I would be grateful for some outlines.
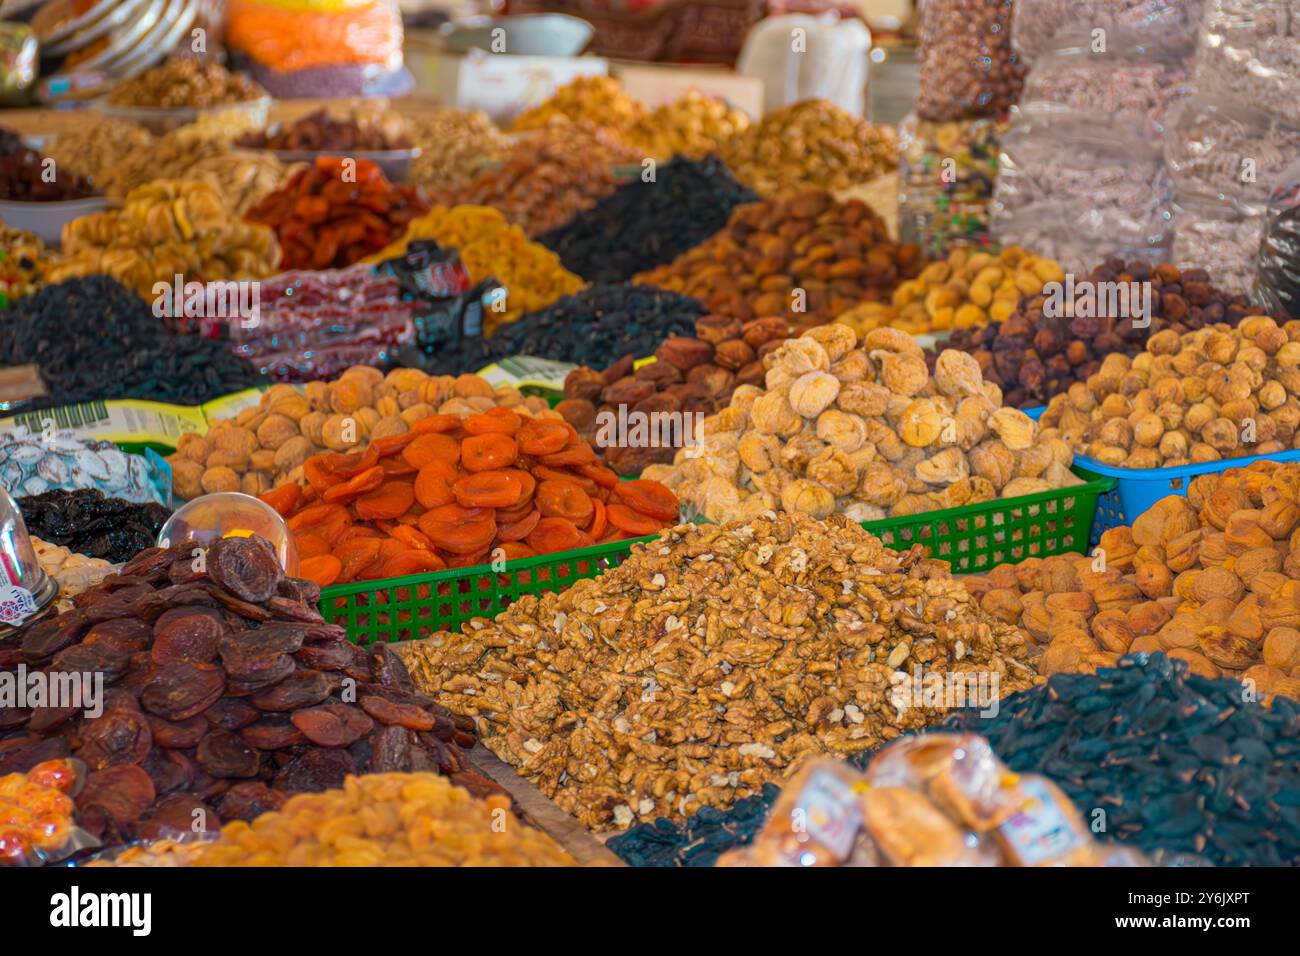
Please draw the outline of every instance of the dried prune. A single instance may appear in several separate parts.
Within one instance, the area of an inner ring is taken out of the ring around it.
[[[24,655],[29,663],[41,661],[73,645],[83,634],[87,626],[84,611],[74,610],[54,617],[41,620],[31,627],[23,637],[22,648]]]
[[[196,613],[172,618],[165,624],[154,626],[155,638],[151,653],[154,662],[160,664],[180,659],[208,663],[217,657],[219,645],[223,635],[223,627],[220,620],[212,616]]]
[[[294,656],[304,666],[323,671],[341,671],[350,665],[353,659],[350,647],[326,644],[321,646],[313,645],[305,645],[296,652]]]
[[[215,778],[245,778],[255,776],[260,766],[261,754],[237,735],[214,727],[200,742],[196,751],[196,760],[205,772]]]
[[[374,727],[374,721],[353,705],[339,704],[328,704],[296,711],[289,719],[312,742],[325,747],[346,747],[370,733]]]
[[[276,811],[282,808],[287,798],[282,794],[257,781],[246,781],[231,786],[222,796],[218,804],[222,819],[227,821],[240,820],[250,822],[265,813]]]
[[[125,709],[119,709],[104,714],[98,718],[87,720],[80,726],[81,744],[75,755],[93,769],[98,770],[106,767],[141,763],[148,754],[153,743],[152,733],[147,720],[143,714]]]
[[[137,821],[152,804],[156,798],[156,791],[150,776],[138,765],[108,767],[88,774],[83,788],[75,801],[77,808],[84,813],[91,807],[100,807],[117,827],[127,826]]]
[[[124,617],[105,620],[94,624],[82,639],[81,644],[88,647],[101,648],[129,655],[148,649],[152,631],[146,623],[137,619]]]
[[[137,828],[137,835],[144,840],[155,840],[194,833],[214,832],[221,827],[224,816],[220,816],[206,803],[190,794],[176,793],[166,797],[159,801]]]
[[[239,699],[223,698],[206,710],[202,716],[210,724],[224,730],[235,731],[252,724],[261,717],[261,713],[247,702]]]
[[[66,741],[61,738],[55,737],[42,740],[34,740],[0,755],[0,776],[12,773],[24,773],[38,764],[48,760],[61,759],[70,756],[70,750]]]
[[[277,716],[264,716],[260,721],[238,731],[240,737],[252,746],[260,750],[280,750],[308,743],[307,739],[302,733],[288,718]]]
[[[356,773],[355,763],[347,751],[336,749],[312,749],[293,757],[275,776],[273,787],[286,793],[317,792],[340,787],[348,775]]]
[[[296,710],[318,704],[328,696],[331,690],[329,682],[322,673],[312,670],[299,670],[272,687],[260,692],[252,697],[252,703],[258,710],[280,712]]]
[[[370,716],[384,725],[397,725],[416,731],[429,731],[434,729],[436,721],[433,715],[416,705],[399,703],[374,694],[362,693],[359,699],[361,708]]]
[[[224,686],[224,678],[221,671],[212,665],[178,661],[164,664],[156,668],[141,692],[141,705],[150,712],[170,720],[177,721],[200,714],[221,697]]]
[[[192,783],[196,769],[194,763],[183,753],[173,750],[160,750],[155,748],[146,757],[140,766],[147,772],[154,783],[156,792],[163,794],[186,788]]]
[[[416,746],[416,739],[411,732],[399,726],[392,725],[381,727],[370,736],[371,756],[368,768],[370,773],[409,772],[411,765],[410,751],[412,746]]]
[[[209,577],[232,595],[244,601],[256,603],[265,602],[273,596],[284,574],[273,546],[262,537],[254,535],[247,538],[231,537],[219,539],[208,549],[206,564]]]
[[[155,744],[166,749],[188,749],[196,746],[211,726],[202,715],[189,718],[183,721],[172,721],[149,714],[148,720]]]

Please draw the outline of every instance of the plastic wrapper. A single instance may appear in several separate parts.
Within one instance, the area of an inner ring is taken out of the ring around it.
[[[1236,102],[1212,96],[1198,95],[1181,102],[1171,112],[1165,138],[1165,154],[1174,183],[1180,192],[1263,207],[1286,166],[1300,153],[1300,128],[1290,126],[1276,116]]]
[[[939,123],[923,120],[912,113],[900,124],[899,227],[901,242],[920,245],[930,256],[943,257],[952,245],[987,245],[990,240],[990,206],[998,173],[1000,141],[1008,126],[995,118]]]
[[[1216,285],[1228,292],[1251,294],[1255,284],[1255,271],[1265,227],[1266,213],[1262,210],[1180,194],[1176,202],[1177,214],[1172,253],[1172,262],[1181,269],[1202,267],[1212,263]]]
[[[74,799],[84,783],[86,768],[79,760],[57,759],[40,763],[23,772],[0,775],[0,866],[37,866],[59,862],[79,852],[100,845],[94,837],[76,825]]]
[[[916,110],[925,120],[946,121],[999,115],[1006,112],[1019,98],[1025,71],[1011,43],[1012,0],[921,0],[918,48],[920,86]]]
[[[834,14],[817,17],[800,14],[770,16],[760,21],[747,34],[737,62],[737,73],[762,78],[765,82],[764,112],[770,112],[783,106],[814,99],[824,99],[834,103],[855,116],[862,116],[867,78],[867,52],[871,44],[871,34],[859,19],[840,19]],[[806,52],[792,50],[792,30],[803,29],[806,40]]]
[[[421,306],[406,296],[396,276],[378,275],[366,264],[336,270],[287,272],[261,281],[258,315],[251,320],[243,317],[205,319],[201,331],[210,337],[229,340],[235,353],[251,362],[266,375],[279,381],[305,381],[333,378],[352,365],[385,365],[391,352],[413,339],[413,319]]]
[[[31,27],[25,24],[0,22],[0,106],[10,107],[24,105],[29,99],[36,82],[39,66],[37,37]]]
[[[1257,265],[1256,297],[1272,311],[1284,312],[1294,319],[1300,319],[1300,161],[1296,161],[1282,173],[1270,199]]]
[[[1174,53],[1190,53],[1196,44],[1198,28],[1205,4],[1204,0],[1016,0],[1011,34],[1013,46],[1027,62],[1058,47],[1062,37],[1076,36],[1099,29],[1106,31],[1106,36],[1126,36],[1146,47]]]
[[[1085,119],[1069,113],[1022,113],[1002,138],[998,180],[994,189],[994,217],[1014,216],[1026,208],[1045,203],[1067,203],[1106,217],[1153,221],[1173,197],[1172,184],[1157,141],[1125,136],[1108,130],[1095,130]]]
[[[1026,77],[1019,108],[1032,112],[1068,112],[1087,117],[1094,129],[1142,138],[1163,132],[1170,108],[1193,91],[1189,61],[1117,42],[1109,45],[1106,52],[1093,52],[1085,42],[1055,50],[1037,59]]]
[[[1039,775],[1011,776],[1013,781],[1007,783],[1006,790],[1015,796],[1016,810],[997,826],[995,837],[1009,865],[1022,867],[1114,865],[1103,861],[1116,857],[1101,855],[1078,811],[1063,791],[1048,779]],[[1123,866],[1135,865],[1136,853],[1124,856]]]
[[[868,766],[867,780],[874,787],[908,787],[925,790],[933,800],[952,816],[974,831],[986,831],[1000,824],[1016,811],[1017,797],[1007,789],[1006,778],[1012,776],[993,753],[987,742],[973,734],[936,734],[903,740],[882,751]]]
[[[863,823],[860,799],[866,784],[860,774],[841,762],[826,758],[810,763],[789,781],[773,808],[767,822],[751,848],[751,858],[756,865],[773,866],[840,866],[852,859]]]
[[[1066,272],[1085,274],[1108,256],[1115,255],[1125,260],[1139,259],[1154,265],[1168,260],[1173,239],[1174,206],[1170,204],[1142,211],[1137,215],[1117,207],[1101,210],[1092,210],[1074,203],[1057,201],[1027,206],[1010,215],[995,215],[993,219],[993,236],[1003,246],[1014,245],[1033,250],[1039,255],[1056,260]]]
[[[1208,0],[1195,57],[1194,78],[1198,88],[1276,115],[1300,127],[1300,8],[1290,0]]]
[[[30,431],[25,425],[0,433],[0,483],[16,496],[37,495],[53,489],[95,488],[110,496],[137,503],[150,502],[170,504],[171,475],[168,463],[151,450],[143,456],[126,453],[110,442],[76,437],[70,432],[56,432],[50,435]]]
[[[381,0],[340,10],[294,9],[248,0],[231,0],[227,12],[226,41],[229,47],[246,55],[257,64],[281,72],[362,64],[376,64],[393,71],[401,66],[403,33],[400,15],[390,0]]]

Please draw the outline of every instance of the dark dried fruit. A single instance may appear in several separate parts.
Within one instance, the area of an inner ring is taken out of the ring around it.
[[[81,744],[75,755],[89,767],[96,770],[118,765],[138,764],[146,758],[153,744],[152,735],[147,718],[141,713],[124,709],[119,709],[87,722],[81,732]]]
[[[287,798],[280,792],[273,790],[261,782],[247,781],[233,785],[221,797],[217,805],[222,819],[227,821],[240,820],[251,822],[263,814],[276,811],[282,808]]]
[[[225,682],[221,670],[211,665],[177,661],[158,666],[140,694],[142,706],[150,712],[169,720],[178,721],[200,714],[221,697]]]
[[[241,738],[257,749],[266,751],[281,750],[308,743],[307,739],[302,733],[288,718],[269,715],[264,717],[256,723],[242,729],[238,732]]]
[[[336,749],[313,749],[296,756],[277,773],[274,780],[274,787],[287,793],[316,792],[341,786],[348,775],[356,773],[355,762],[347,751]]]
[[[274,550],[262,537],[226,537],[218,540],[207,551],[207,570],[212,581],[241,600],[256,603],[267,601],[276,593],[276,589],[284,574]]]
[[[372,773],[409,772],[411,765],[410,749],[417,745],[415,735],[404,728],[397,726],[382,726],[370,736],[371,756],[369,768]]]
[[[219,816],[210,806],[190,794],[178,793],[165,797],[159,801],[137,828],[138,835],[143,841],[182,837],[197,833],[215,832],[221,828],[224,816]]]
[[[261,754],[238,736],[230,732],[214,728],[200,742],[196,751],[196,760],[205,772],[215,778],[245,778],[255,776],[260,766]]]
[[[150,776],[141,768],[133,765],[108,767],[88,774],[82,790],[76,798],[77,809],[84,813],[93,807],[99,807],[116,826],[125,827],[136,822],[156,800],[156,791]]]
[[[174,618],[161,628],[155,628],[155,638],[151,653],[154,663],[161,664],[176,661],[210,662],[216,658],[222,634],[222,624],[211,616],[193,614]]]
[[[152,631],[145,622],[130,618],[116,618],[94,624],[82,639],[83,646],[95,647],[130,655],[148,649]]]
[[[324,675],[315,670],[299,670],[275,685],[254,695],[251,699],[252,704],[260,711],[284,712],[296,710],[317,704],[324,700],[331,692],[331,686]]]
[[[353,706],[338,704],[328,704],[296,711],[290,718],[293,724],[312,742],[325,747],[346,747],[370,733],[374,727],[374,721]]]
[[[203,713],[202,718],[211,725],[227,731],[236,731],[257,721],[262,715],[255,707],[243,700],[236,698],[223,698],[215,703]]]
[[[431,731],[435,725],[435,717],[426,710],[416,705],[398,703],[373,694],[362,694],[359,701],[362,709],[381,724],[401,726],[414,731]]]

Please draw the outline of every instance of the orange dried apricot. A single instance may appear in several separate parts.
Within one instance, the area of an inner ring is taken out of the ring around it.
[[[500,508],[512,506],[519,501],[523,490],[522,483],[518,477],[505,471],[484,471],[469,474],[460,478],[453,486],[453,492],[458,503],[465,507],[490,508]]]
[[[468,437],[461,443],[461,457],[464,467],[470,471],[486,471],[506,468],[518,459],[518,447],[514,438],[500,433],[488,433]]]

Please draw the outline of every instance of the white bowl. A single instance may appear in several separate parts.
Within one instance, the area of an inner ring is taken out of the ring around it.
[[[575,56],[583,50],[594,34],[594,29],[588,21],[567,14],[548,13],[492,18],[479,18],[445,24],[439,29],[446,45],[453,52],[465,53],[474,48],[516,55],[567,57]],[[505,51],[493,51],[493,31],[499,28],[505,31]]]
[[[102,211],[109,207],[111,200],[101,195],[72,200],[41,202],[0,200],[0,220],[12,227],[30,232],[38,236],[48,245],[59,245],[64,224],[81,217]]]

